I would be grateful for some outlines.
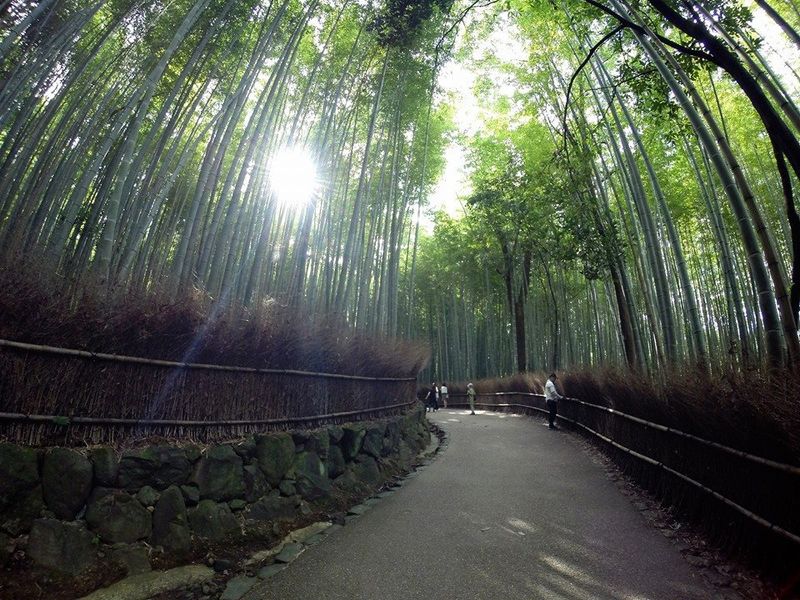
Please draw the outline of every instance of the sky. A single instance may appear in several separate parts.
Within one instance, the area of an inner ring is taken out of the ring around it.
[[[456,108],[454,115],[456,133],[445,151],[445,167],[441,178],[429,198],[429,210],[423,222],[427,229],[432,230],[431,214],[443,209],[449,216],[457,217],[463,215],[463,199],[469,196],[471,192],[465,147],[459,143],[457,138],[472,136],[482,128],[487,116],[486,110],[481,108],[473,90],[477,75],[467,60],[452,59],[442,67],[439,81],[441,101],[450,101]],[[470,58],[479,58],[488,52],[505,62],[519,61],[527,56],[527,51],[520,35],[513,35],[513,22],[503,19],[484,42],[469,51]],[[515,90],[508,82],[498,81],[497,93],[511,97]],[[463,49],[463,38],[459,36],[454,53],[457,57]]]

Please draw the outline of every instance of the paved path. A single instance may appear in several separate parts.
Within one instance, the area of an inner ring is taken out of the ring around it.
[[[259,584],[246,596],[247,600],[266,599],[360,600],[575,599],[698,599],[716,596],[664,537],[647,526],[642,517],[567,432],[550,432],[540,419],[486,412],[471,417],[466,410],[442,410],[430,416],[448,433],[448,444],[434,461],[398,491],[318,545],[309,549],[285,570]]]

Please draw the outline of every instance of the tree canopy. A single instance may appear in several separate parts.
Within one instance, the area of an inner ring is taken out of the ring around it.
[[[274,302],[333,317],[363,330],[428,339],[435,353],[430,370],[448,379],[584,364],[622,364],[644,372],[687,363],[707,370],[795,365],[800,357],[797,328],[800,299],[800,224],[795,199],[800,169],[797,9],[789,0],[386,0],[178,0],[174,2],[14,0],[0,4],[0,245],[5,259],[51,268],[78,302],[83,285],[100,285],[110,294],[157,289],[174,300],[194,292],[248,307]],[[434,190],[456,154],[465,157],[459,211],[449,213],[433,203]]]

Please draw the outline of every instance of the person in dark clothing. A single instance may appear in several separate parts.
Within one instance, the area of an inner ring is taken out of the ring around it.
[[[426,413],[428,410],[433,411],[438,410],[438,399],[439,391],[437,387],[435,382],[431,383],[431,387],[426,396]]]

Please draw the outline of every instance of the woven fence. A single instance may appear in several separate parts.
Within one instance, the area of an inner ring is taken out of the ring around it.
[[[797,499],[800,495],[800,466],[782,463],[764,458],[606,407],[571,398],[563,398],[558,405],[559,421],[589,436],[610,451],[614,459],[669,502],[691,510],[696,516],[728,529],[729,538],[737,541],[755,536],[777,548],[773,542],[780,541],[779,547],[795,556],[800,552],[800,512],[797,508]],[[477,395],[476,405],[484,409],[546,415],[544,395],[521,392],[497,392]],[[467,406],[462,394],[452,394],[451,406]]]
[[[327,373],[173,362],[88,352],[0,340],[0,437],[18,443],[33,445],[92,443],[122,443],[135,438],[157,436],[194,439],[205,441],[228,439],[252,432],[295,427],[314,427],[332,423],[387,416],[400,412],[414,400],[416,377],[368,377],[355,374]]]

